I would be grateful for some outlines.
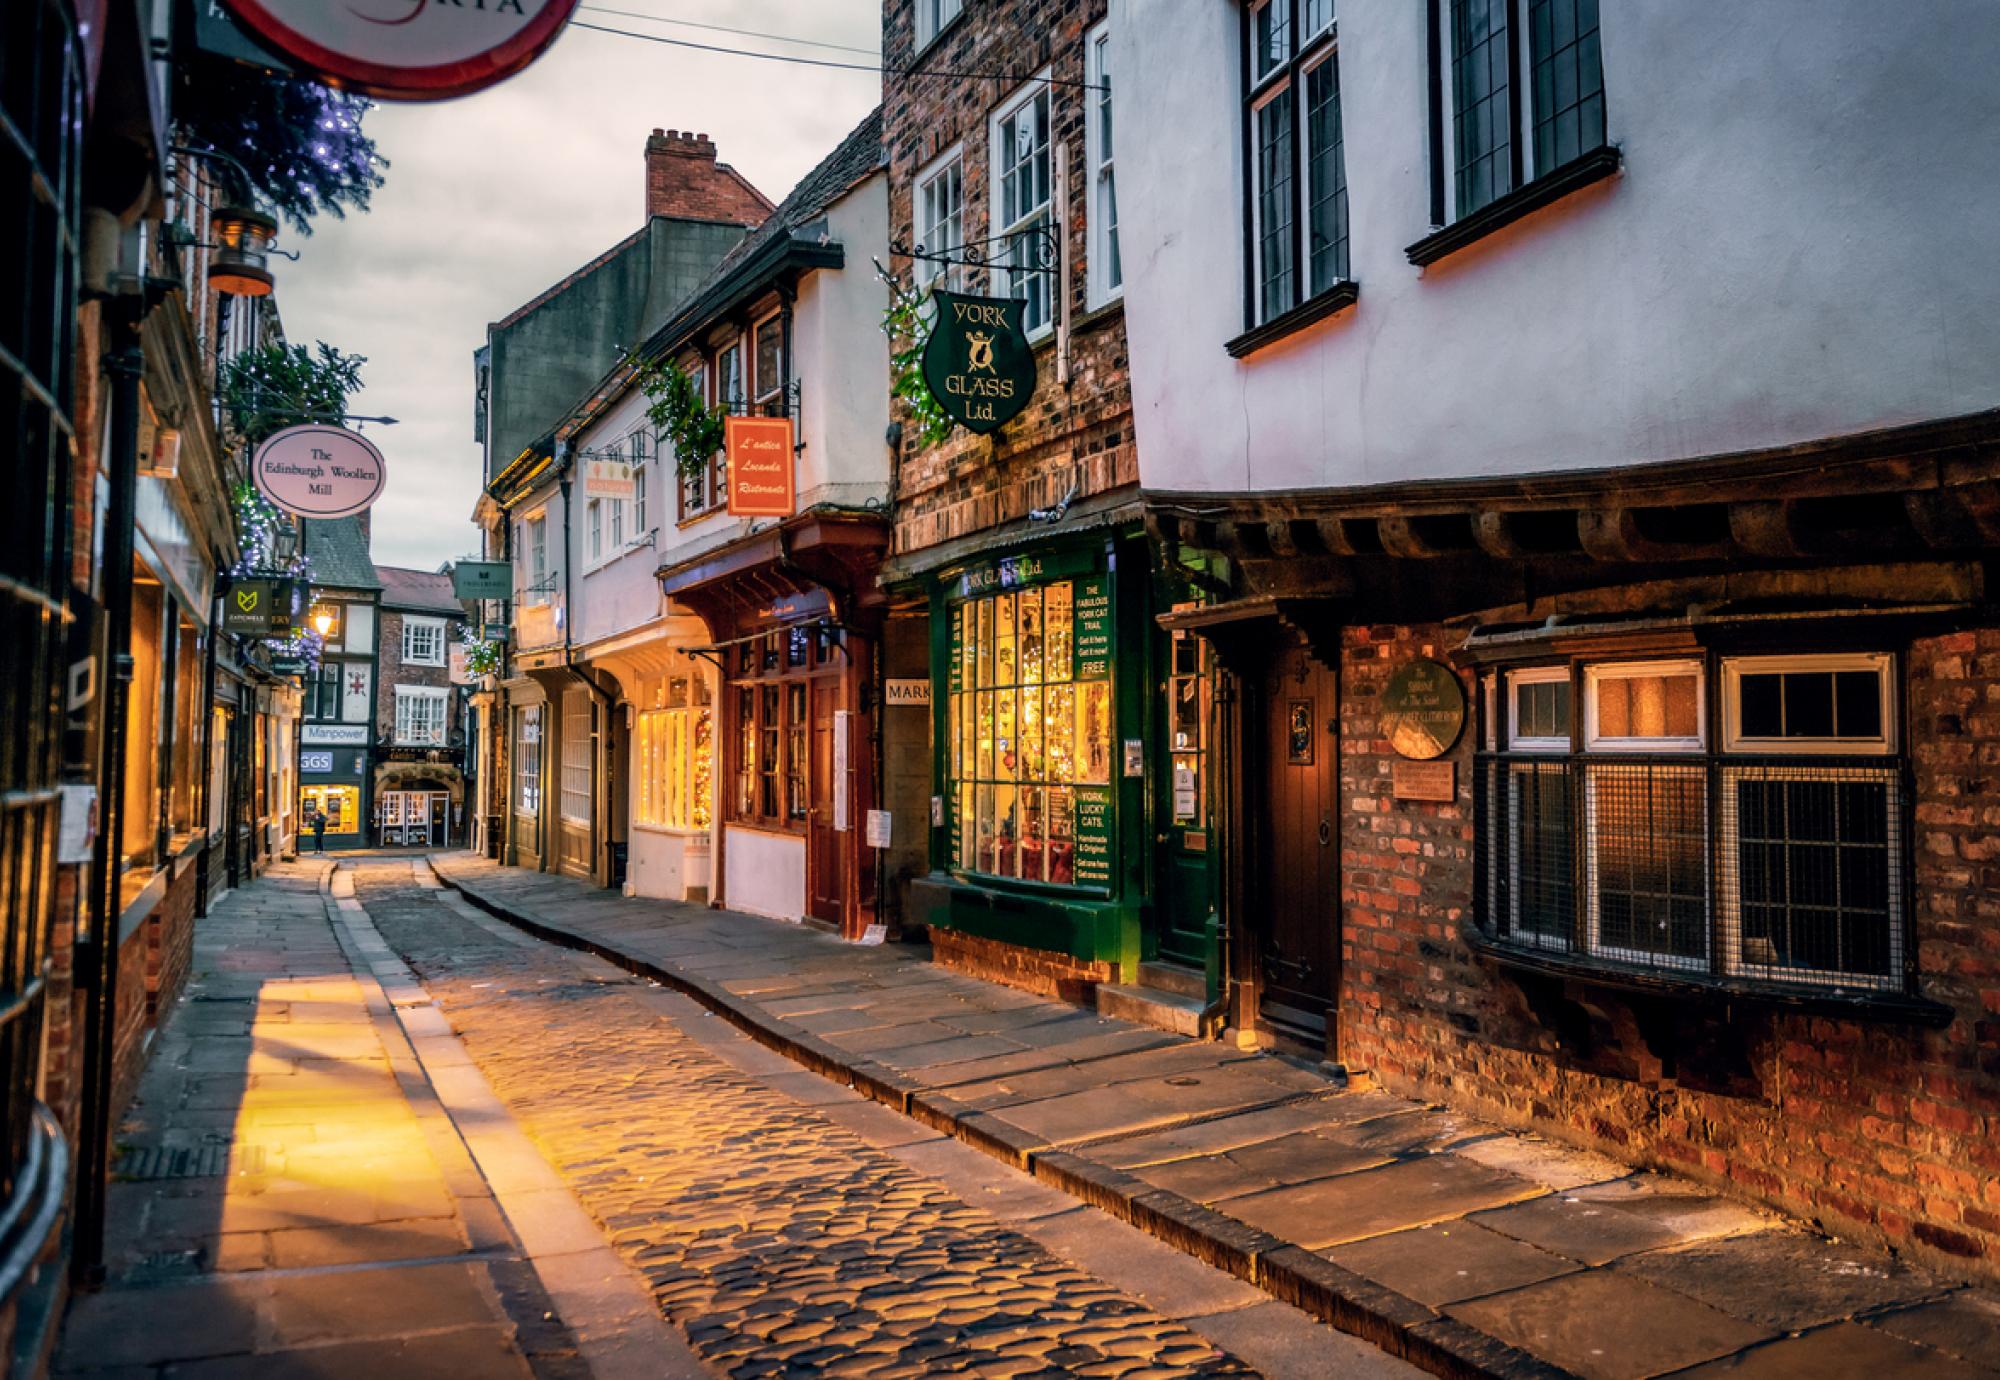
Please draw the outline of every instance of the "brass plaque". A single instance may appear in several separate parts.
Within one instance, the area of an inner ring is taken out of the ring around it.
[[[1394,671],[1382,695],[1381,730],[1400,757],[1421,761],[1442,757],[1457,742],[1466,720],[1466,700],[1459,679],[1450,668],[1434,660],[1420,659],[1409,662]]]
[[[1456,763],[1448,761],[1398,761],[1392,764],[1392,794],[1395,799],[1450,803],[1456,799]]]

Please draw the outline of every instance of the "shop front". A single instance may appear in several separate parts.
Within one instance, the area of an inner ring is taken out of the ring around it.
[[[465,750],[457,748],[390,747],[383,750],[375,775],[375,796],[372,813],[377,843],[384,847],[440,847],[456,845],[464,838],[463,825],[465,787],[460,765]]]
[[[865,844],[866,819],[877,798],[876,659],[883,599],[873,577],[887,543],[885,524],[871,513],[811,512],[659,573],[667,597],[699,613],[712,641],[686,651],[714,668],[718,693],[703,717],[694,673],[670,670],[659,688],[662,702],[650,729],[666,750],[683,734],[690,780],[701,767],[697,741],[704,727],[721,745],[706,769],[719,772],[721,821],[713,870],[719,905],[778,918],[814,922],[856,939],[876,920],[875,851]],[[686,706],[670,703],[684,674]]]
[[[318,813],[326,817],[323,845],[328,849],[362,848],[368,845],[370,760],[365,728],[309,724],[302,727],[299,755],[299,810],[296,823],[301,852],[315,851],[313,819]]]
[[[910,919],[929,926],[940,960],[984,972],[1002,972],[1028,986],[1082,998],[1090,984],[1128,980],[1159,945],[1147,929],[1149,789],[1155,782],[1152,654],[1146,631],[1149,568],[1143,540],[1101,530],[1007,554],[951,564],[925,577],[930,619],[934,752],[931,871],[910,884]]]

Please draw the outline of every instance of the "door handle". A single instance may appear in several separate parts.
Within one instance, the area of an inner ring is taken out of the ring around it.
[[[1318,837],[1321,847],[1329,846],[1331,839],[1331,833],[1330,822],[1324,818],[1320,822],[1318,828]]]

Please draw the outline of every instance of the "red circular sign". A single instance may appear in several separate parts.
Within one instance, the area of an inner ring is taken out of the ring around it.
[[[258,448],[252,460],[252,477],[258,491],[278,508],[303,518],[330,519],[361,513],[376,501],[386,484],[386,467],[381,452],[362,434],[337,427],[313,424],[291,427],[268,438]]]
[[[527,66],[556,39],[580,0],[485,0],[481,5],[435,0],[224,0],[235,19],[265,43],[328,84],[389,100],[424,100],[466,95],[502,80]]]

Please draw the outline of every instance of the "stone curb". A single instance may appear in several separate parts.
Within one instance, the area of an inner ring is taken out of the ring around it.
[[[434,859],[426,859],[438,879],[485,912],[545,942],[591,954],[624,970],[680,992],[774,1051],[835,1082],[975,1148],[1139,1229],[1185,1254],[1244,1280],[1322,1321],[1448,1380],[1563,1380],[1571,1374],[1303,1249],[1131,1175],[1062,1150],[939,1091],[925,1091],[905,1074],[848,1052],[760,1010],[714,982],[676,972],[597,940],[529,917],[466,883]]]

